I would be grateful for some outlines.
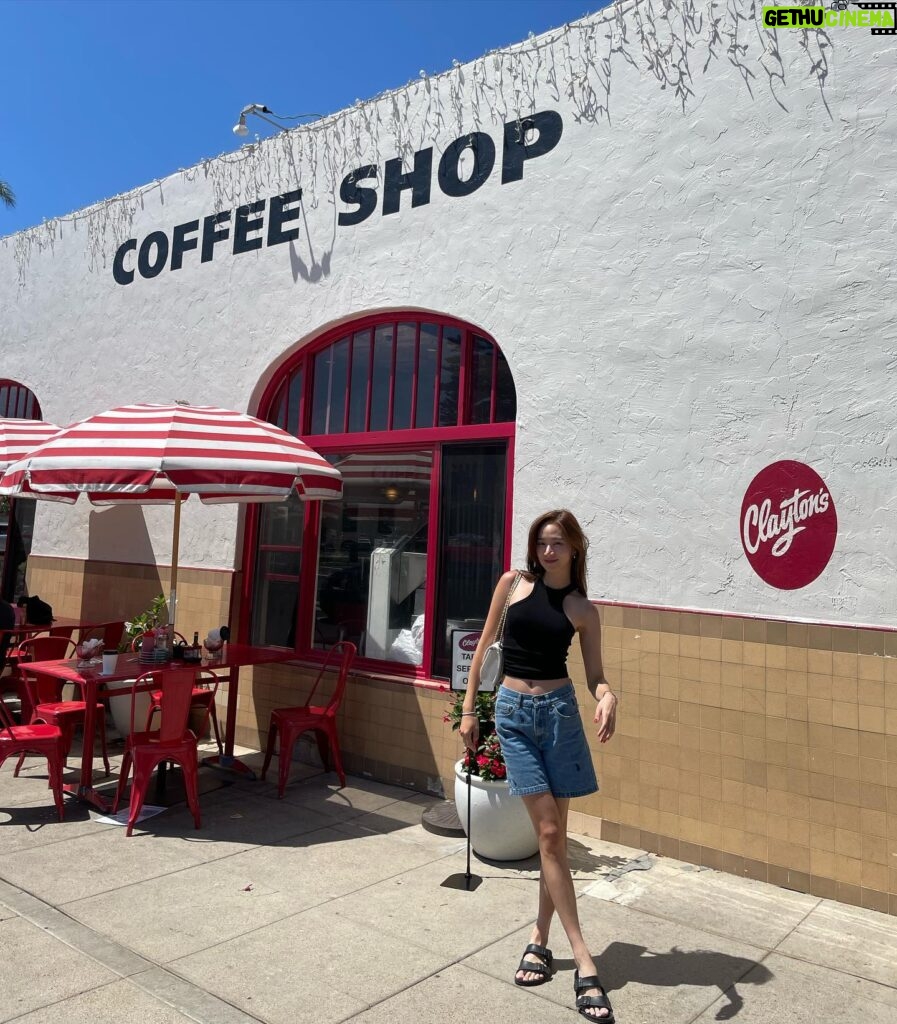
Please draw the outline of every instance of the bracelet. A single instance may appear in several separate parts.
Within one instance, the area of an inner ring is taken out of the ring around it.
[[[598,701],[602,700],[604,696],[613,695],[617,699],[616,695],[609,687],[598,699]]]
[[[461,717],[468,716],[477,716],[477,712],[475,711],[462,711],[461,713]]]

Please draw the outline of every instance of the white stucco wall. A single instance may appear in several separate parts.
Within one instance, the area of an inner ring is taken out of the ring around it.
[[[892,624],[894,608],[897,322],[893,269],[897,167],[897,40],[857,28],[769,32],[748,2],[727,5],[698,3],[695,18],[642,3],[623,3],[573,26],[361,105],[319,124],[219,158],[69,219],[0,240],[1,373],[33,388],[48,419],[65,423],[118,403],[180,399],[252,410],[262,383],[285,354],[339,320],[383,308],[412,306],[457,316],[485,328],[504,349],[519,392],[515,463],[515,553],[519,562],[527,523],[548,504],[571,507],[592,539],[590,592],[596,598],[830,621]],[[746,487],[759,469],[782,458],[808,463],[824,478],[837,506],[839,530],[834,556],[816,582],[795,591],[776,591],[754,574],[741,548],[738,516]],[[120,243],[300,186],[304,190],[299,240],[235,256],[224,242],[207,264],[187,252],[182,269],[123,286],[114,282],[110,265]],[[435,148],[430,203],[413,209],[405,191],[399,213],[338,227],[340,181],[351,169],[431,146]],[[128,528],[88,508],[65,509],[42,503],[33,550],[75,556],[121,550]],[[481,189],[453,199],[438,190],[435,167],[446,144],[473,128],[490,134],[497,146],[496,167]],[[558,111],[564,134],[554,151],[525,163],[523,180],[501,185],[502,124],[518,113]],[[236,509],[184,508],[181,564],[233,566]],[[145,511],[153,558],[169,559],[170,512]]]

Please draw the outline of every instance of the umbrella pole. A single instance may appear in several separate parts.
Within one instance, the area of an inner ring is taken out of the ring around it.
[[[171,628],[173,643],[176,617],[177,583],[179,552],[179,539],[180,517],[182,494],[178,491],[175,498],[172,543],[172,554],[171,577],[169,604],[169,621]]]

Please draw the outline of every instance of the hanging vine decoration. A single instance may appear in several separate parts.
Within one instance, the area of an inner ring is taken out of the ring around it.
[[[450,69],[433,76],[422,70],[418,79],[317,121],[297,127],[177,172],[183,181],[194,182],[201,176],[208,181],[215,210],[229,209],[302,186],[304,204],[314,210],[323,200],[335,206],[342,176],[353,167],[371,164],[381,168],[385,159],[401,156],[407,163],[416,151],[452,129],[458,138],[470,130],[523,118],[535,111],[539,92],[546,87],[558,102],[564,94],[578,123],[611,122],[612,73],[623,65],[648,74],[686,110],[694,94],[694,75],[705,73],[712,62],[725,58],[736,70],[750,97],[763,77],[775,101],[784,109],[785,69],[775,33],[761,28],[757,0],[620,0],[610,8],[509,47],[488,53],[465,66],[456,61]],[[86,247],[90,271],[106,268],[119,244],[131,236],[135,217],[151,193],[163,191],[163,179],[1,239],[4,248],[12,247],[19,288],[25,288],[27,268],[34,255],[53,248],[67,226],[76,232],[86,225]],[[824,106],[831,40],[821,28],[791,33],[806,56],[808,75],[817,81]]]

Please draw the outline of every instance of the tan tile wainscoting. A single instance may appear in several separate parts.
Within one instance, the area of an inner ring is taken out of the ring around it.
[[[570,815],[574,831],[886,913],[897,914],[897,632],[601,604],[605,671],[621,696],[617,736],[607,746],[591,743],[602,786],[600,794],[576,801]],[[452,765],[461,752],[458,738],[442,720],[450,697],[432,684],[410,685],[407,679],[359,674],[353,676],[341,716],[341,745],[347,771],[429,792],[452,793]],[[61,614],[113,619],[137,613],[168,584],[158,568],[31,556],[28,584]],[[297,663],[242,673],[237,729],[238,744],[261,748],[273,707],[301,703],[315,670]],[[179,583],[179,626],[191,633],[227,622],[232,573],[182,568]],[[588,723],[592,713],[577,644],[569,661]]]

